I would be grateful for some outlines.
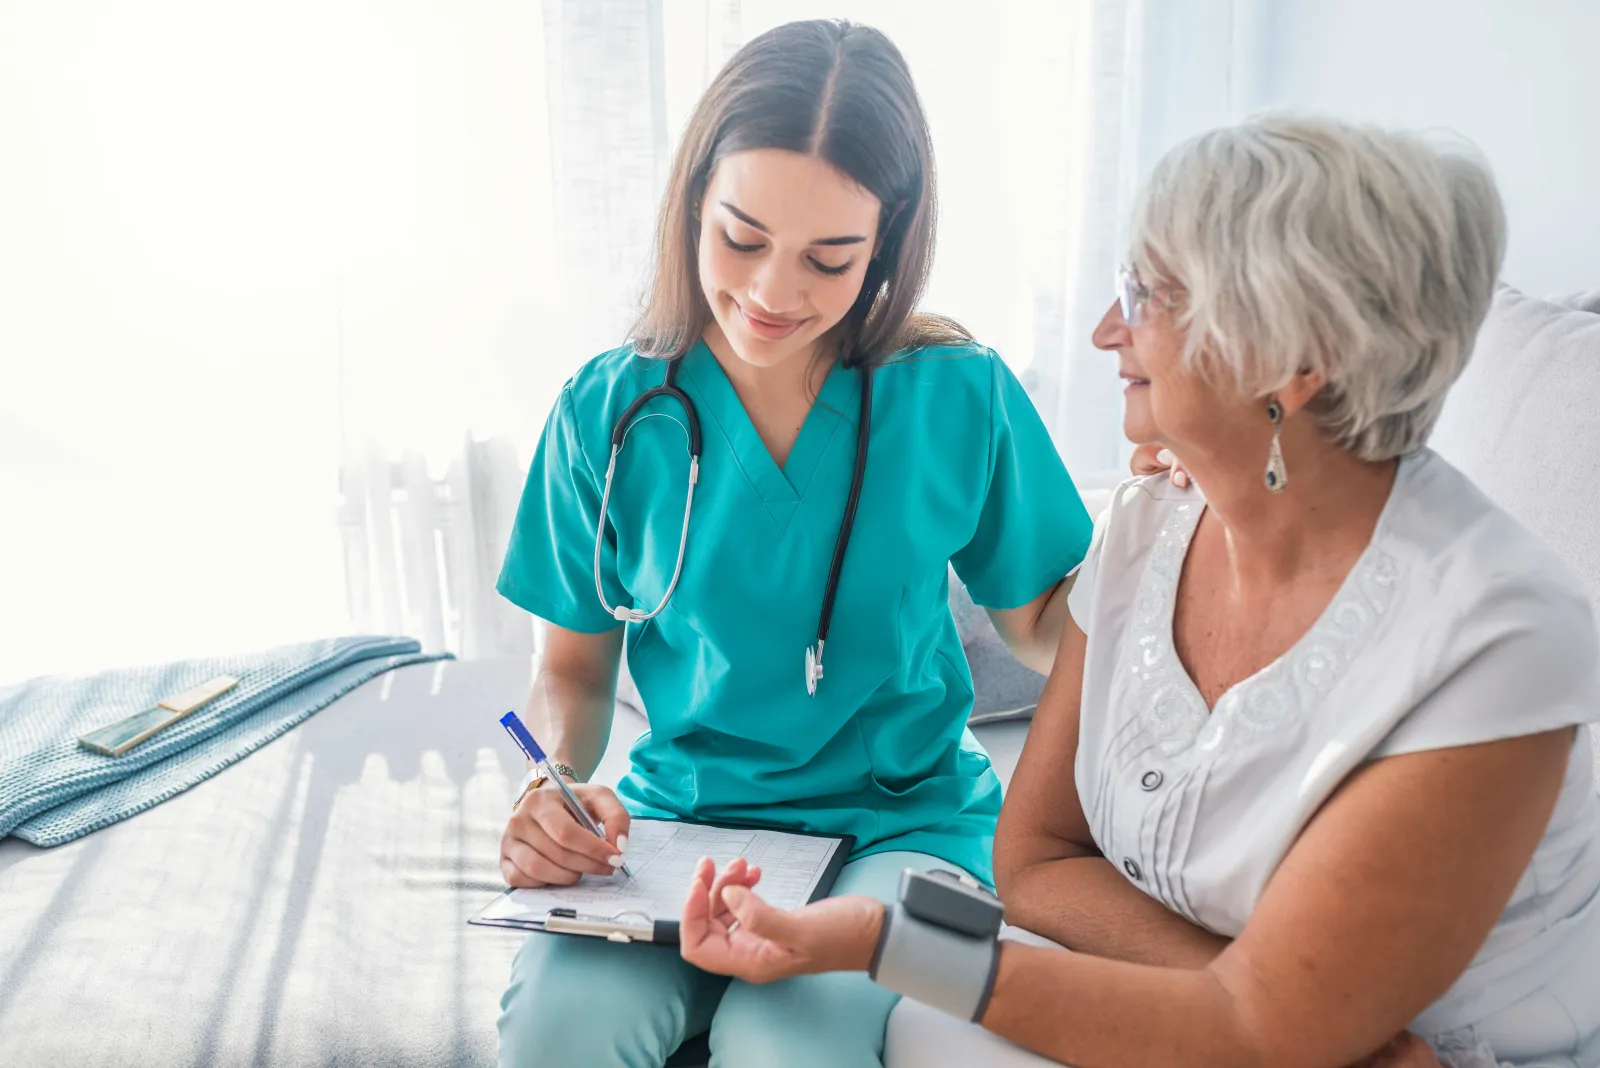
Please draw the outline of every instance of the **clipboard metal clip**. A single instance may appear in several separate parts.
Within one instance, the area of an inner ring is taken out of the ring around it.
[[[601,937],[613,942],[626,943],[637,941],[655,941],[657,923],[648,916],[638,911],[623,911],[608,917],[584,916],[569,908],[556,908],[547,912],[544,922],[544,930],[554,933],[563,933]]]

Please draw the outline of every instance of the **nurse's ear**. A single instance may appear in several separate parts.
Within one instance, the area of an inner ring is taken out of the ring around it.
[[[688,211],[689,222],[688,229],[692,249],[695,255],[698,256],[704,227],[702,212],[703,198],[690,201]]]
[[[704,205],[709,193],[710,184],[709,176],[694,183],[689,191],[687,198],[687,212],[695,240],[698,241],[699,235],[703,225],[702,221]]]

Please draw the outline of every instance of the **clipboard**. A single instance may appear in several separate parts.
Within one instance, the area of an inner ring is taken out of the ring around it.
[[[773,902],[787,909],[819,900],[829,895],[855,843],[855,836],[812,833],[768,825],[637,818],[630,831],[629,865],[636,871],[633,882],[585,875],[576,887],[504,891],[467,922],[472,925],[605,939],[620,943],[640,942],[676,946],[679,941],[679,911],[695,862],[708,852],[722,865],[738,854],[763,867],[762,889],[771,877],[787,899]],[[729,847],[748,839],[750,852],[728,853]],[[637,907],[646,899],[653,907]]]

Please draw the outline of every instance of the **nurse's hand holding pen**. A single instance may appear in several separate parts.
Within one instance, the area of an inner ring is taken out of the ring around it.
[[[614,792],[605,786],[573,782],[578,776],[591,774],[602,758],[609,735],[624,628],[601,634],[582,634],[551,625],[545,629],[545,646],[526,711],[526,723],[541,741],[532,743],[566,782],[592,820],[603,825],[604,838],[588,832],[566,807],[560,790],[546,780],[532,785],[515,804],[501,839],[500,867],[508,885],[519,888],[574,884],[582,874],[605,876],[620,868],[631,819]],[[527,740],[517,739],[532,763],[536,760]]]
[[[510,887],[534,888],[551,885],[572,885],[584,874],[610,876],[622,865],[630,817],[613,790],[601,785],[577,783],[568,777],[572,790],[595,821],[603,825],[606,837],[600,838],[583,828],[568,810],[556,788],[535,784],[519,801],[502,835],[500,863],[503,875]]]

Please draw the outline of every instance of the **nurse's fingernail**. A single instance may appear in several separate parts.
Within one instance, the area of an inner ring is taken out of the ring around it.
[[[1168,449],[1163,448],[1159,450],[1156,456],[1156,461],[1164,466],[1169,467],[1173,465],[1174,458],[1172,452]]]
[[[623,863],[623,857],[619,854],[615,854],[607,858],[608,864],[614,869],[620,868]]]
[[[627,844],[627,835],[620,835],[617,840],[617,845],[616,845],[619,855],[626,852]]]
[[[1187,487],[1189,480],[1186,472],[1179,470],[1174,473],[1172,481],[1179,487],[1183,488]]]

